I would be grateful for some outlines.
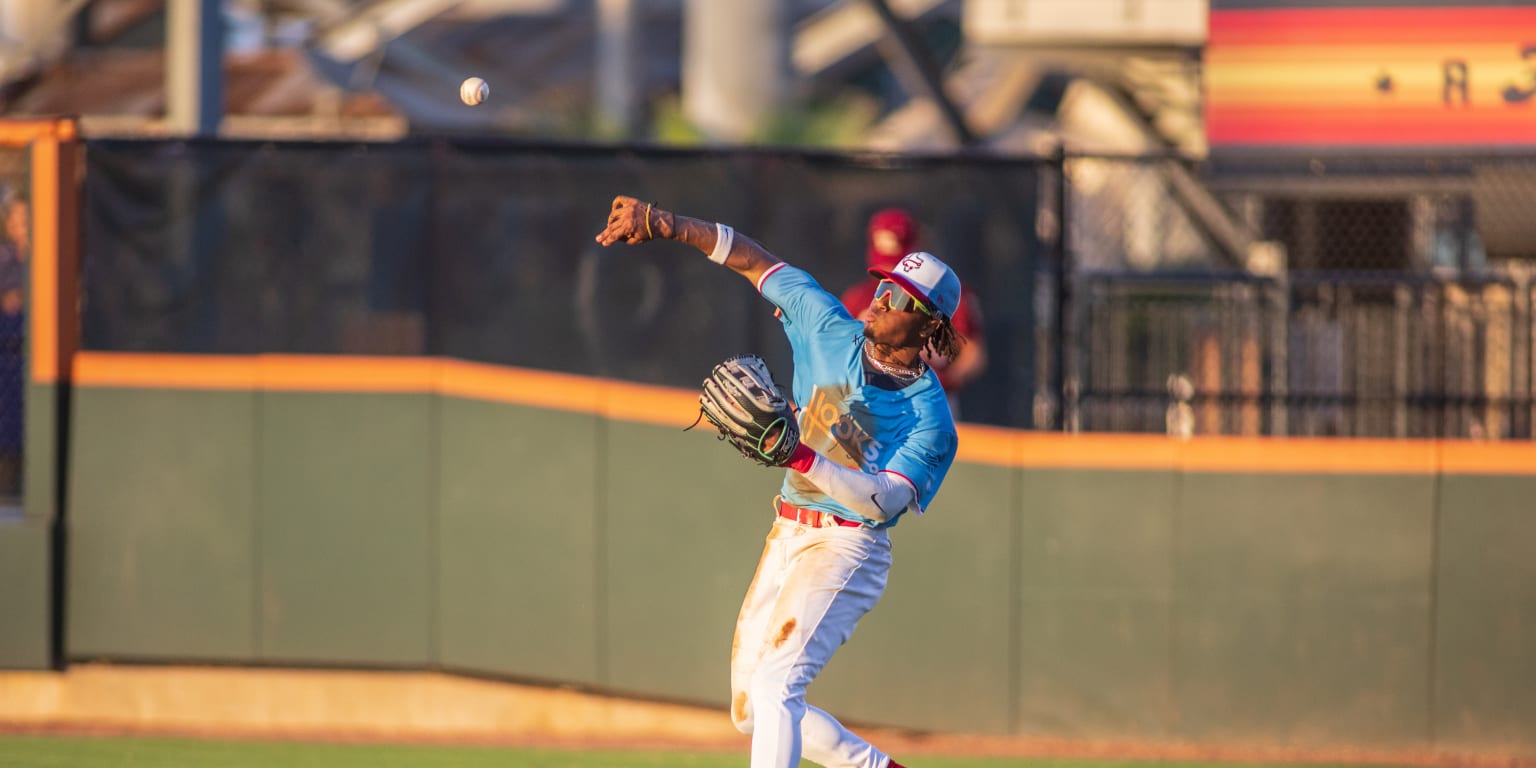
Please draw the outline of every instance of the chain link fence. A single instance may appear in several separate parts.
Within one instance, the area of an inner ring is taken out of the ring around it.
[[[1068,224],[1056,246],[1057,262],[1067,268],[1041,279],[1041,352],[1035,426],[1073,430],[1204,434],[1404,437],[1531,438],[1533,421],[1532,346],[1536,334],[1531,259],[1536,257],[1536,158],[1485,157],[1462,160],[1246,160],[1244,164],[1202,168],[1169,158],[1064,157],[1045,199]]]
[[[25,362],[29,269],[31,247],[30,206],[27,194],[28,183],[29,151],[25,148],[11,147],[0,149],[0,519],[21,516],[23,423],[26,370]]]

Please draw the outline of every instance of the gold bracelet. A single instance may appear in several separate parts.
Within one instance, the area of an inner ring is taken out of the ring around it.
[[[652,232],[651,217],[652,204],[648,203],[645,216],[645,220],[647,227],[647,239],[651,240],[655,238]]]

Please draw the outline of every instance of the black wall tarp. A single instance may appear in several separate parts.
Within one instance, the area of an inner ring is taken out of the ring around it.
[[[630,194],[686,215],[729,223],[838,292],[863,275],[865,222],[872,212],[887,205],[907,206],[926,227],[921,245],[953,263],[985,311],[991,364],[985,376],[962,395],[966,420],[1026,426],[1034,393],[1034,259],[1043,258],[1034,222],[1043,161],[740,150],[709,151],[471,141],[420,140],[386,144],[141,141],[89,141],[84,203],[83,328],[85,349],[185,353],[413,354],[442,356],[692,388],[719,358],[757,351],[787,378],[789,351],[768,306],[748,283],[675,242],[601,248],[594,243],[614,194]]]

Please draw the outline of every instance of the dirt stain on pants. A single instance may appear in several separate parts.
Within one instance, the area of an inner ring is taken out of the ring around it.
[[[797,625],[796,618],[790,618],[781,628],[778,634],[773,641],[773,647],[776,649],[780,648],[789,638]]]

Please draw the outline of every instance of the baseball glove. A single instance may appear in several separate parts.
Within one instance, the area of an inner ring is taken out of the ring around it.
[[[773,379],[765,361],[757,355],[737,355],[716,365],[704,382],[700,397],[701,415],[717,428],[721,439],[730,442],[742,455],[763,466],[781,466],[788,461],[800,442],[799,430],[792,407]]]

